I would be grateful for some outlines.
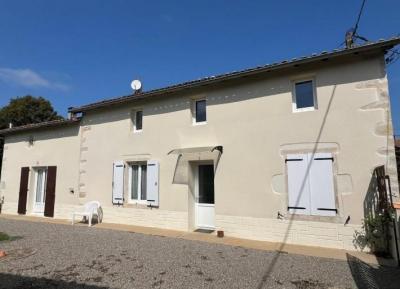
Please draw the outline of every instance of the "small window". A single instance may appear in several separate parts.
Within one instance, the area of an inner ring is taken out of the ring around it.
[[[198,100],[194,101],[193,118],[194,123],[197,124],[202,124],[206,123],[207,119],[206,116],[206,100],[204,99],[200,100]]]
[[[147,198],[147,186],[146,188],[147,180],[147,164],[145,163],[137,163],[135,164],[131,164],[130,167],[129,171],[130,177],[130,187],[129,194],[130,194],[129,198],[130,202],[146,202]]]
[[[134,116],[133,122],[134,124],[134,130],[135,132],[139,132],[142,131],[143,125],[143,111],[141,110],[137,110],[139,111],[135,111]]]
[[[316,107],[313,81],[312,80],[308,80],[306,81],[296,82],[294,86],[294,92],[293,107],[294,111],[301,111],[314,110]]]

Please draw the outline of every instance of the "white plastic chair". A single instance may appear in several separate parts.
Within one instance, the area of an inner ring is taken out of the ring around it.
[[[76,216],[80,216],[88,219],[89,226],[92,226],[92,220],[93,216],[97,216],[98,223],[99,222],[100,222],[102,218],[102,211],[100,203],[97,201],[89,201],[91,202],[87,202],[81,210],[73,212],[72,217],[72,225],[74,225],[75,217]]]

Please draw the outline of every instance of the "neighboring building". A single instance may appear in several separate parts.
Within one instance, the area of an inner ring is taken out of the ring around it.
[[[1,193],[4,197],[3,213],[53,216],[57,218],[68,218],[76,207],[90,200],[100,200],[104,213],[104,222],[130,224],[188,231],[199,228],[223,230],[225,235],[245,238],[338,248],[353,249],[354,231],[360,229],[364,213],[363,205],[375,166],[384,165],[392,181],[392,191],[398,196],[396,164],[384,53],[400,42],[399,37],[346,49],[341,49],[246,70],[198,80],[69,109],[70,119],[2,130],[0,134],[5,137]]]

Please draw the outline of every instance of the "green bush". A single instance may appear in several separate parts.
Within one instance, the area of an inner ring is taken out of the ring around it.
[[[389,231],[392,224],[393,218],[391,212],[387,210],[387,212],[367,216],[363,221],[362,231],[356,231],[355,236],[354,242],[356,246],[362,249],[368,246],[371,250],[371,252],[378,256],[385,256],[389,255],[389,244],[390,236]]]

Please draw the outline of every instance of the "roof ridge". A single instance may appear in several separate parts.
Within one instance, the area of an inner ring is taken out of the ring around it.
[[[215,76],[208,76],[175,84],[138,93],[112,98],[106,99],[76,107],[70,107],[68,110],[73,113],[86,111],[93,109],[136,99],[140,99],[161,93],[170,93],[180,89],[180,90],[192,87],[195,87],[229,79],[248,74],[264,72],[265,69],[276,69],[285,67],[285,65],[299,65],[303,62],[311,61],[315,61],[320,58],[343,55],[353,53],[360,50],[377,48],[387,46],[394,46],[400,43],[400,36],[394,36],[388,39],[380,39],[374,42],[370,41],[356,45],[350,48],[338,48],[334,49],[329,52],[325,50],[319,53],[314,53],[310,55],[292,58],[291,60],[285,60],[248,68],[242,70],[223,73]]]

